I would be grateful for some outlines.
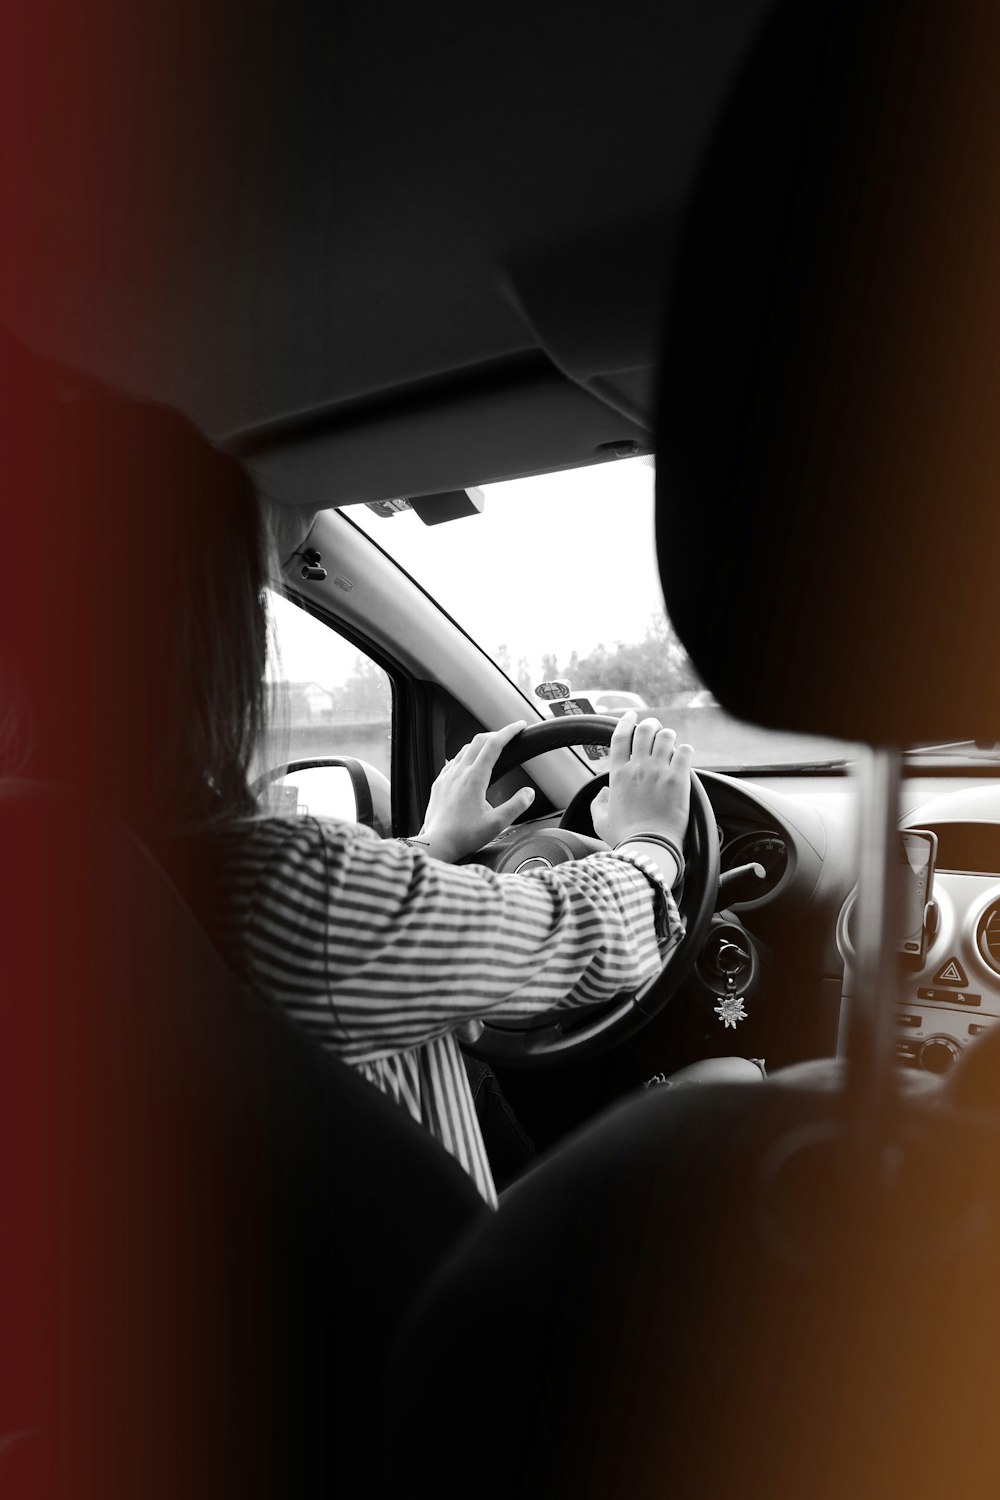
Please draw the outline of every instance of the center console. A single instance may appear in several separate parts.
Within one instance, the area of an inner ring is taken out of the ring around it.
[[[900,858],[904,865],[904,909],[899,918],[899,966],[894,1005],[896,1061],[903,1067],[938,1074],[948,1073],[968,1044],[1000,1020],[1000,875],[964,868],[978,859],[973,845],[954,828],[907,830],[900,834]],[[837,939],[844,966],[839,1052],[845,1051],[847,1020],[856,989],[854,932],[856,892],[851,894],[840,913]]]

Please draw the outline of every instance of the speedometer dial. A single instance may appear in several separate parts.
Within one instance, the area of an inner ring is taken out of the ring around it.
[[[775,889],[785,874],[788,862],[788,850],[786,842],[782,835],[770,830],[762,830],[735,838],[722,851],[721,864],[723,872],[751,863],[759,864],[765,870],[765,877],[754,890],[754,899],[758,899]]]

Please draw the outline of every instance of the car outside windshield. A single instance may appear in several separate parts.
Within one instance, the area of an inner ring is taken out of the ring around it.
[[[353,505],[347,513],[448,611],[544,714],[534,689],[559,678],[583,697],[614,693],[638,695],[654,714],[695,747],[695,764],[733,769],[838,762],[854,754],[856,747],[837,741],[762,729],[737,720],[722,709],[699,679],[664,612],[653,542],[654,474],[651,459],[633,459],[485,486],[483,512],[429,527],[410,509],[383,516],[372,507]]]

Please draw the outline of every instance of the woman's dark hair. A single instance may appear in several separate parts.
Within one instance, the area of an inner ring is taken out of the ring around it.
[[[5,409],[14,448],[4,466],[5,501],[13,518],[12,581],[1,604],[6,710],[0,742],[1,772],[56,780],[107,805],[151,843],[255,812],[249,765],[265,723],[266,587],[270,563],[270,533],[249,476],[236,460],[213,447],[186,418],[167,408],[114,395],[66,392],[44,367],[8,343],[3,349]]]

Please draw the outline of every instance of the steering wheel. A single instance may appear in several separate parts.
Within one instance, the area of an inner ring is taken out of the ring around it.
[[[481,1038],[468,1049],[486,1061],[508,1066],[532,1066],[558,1061],[575,1062],[609,1049],[642,1028],[666,1006],[692,968],[707,935],[716,904],[720,872],[720,853],[715,815],[701,781],[692,773],[690,818],[685,839],[686,862],[679,908],[685,923],[685,936],[668,956],[660,973],[635,994],[622,996],[605,1006],[578,1007],[533,1021],[486,1020]],[[594,778],[569,804],[557,829],[515,831],[472,855],[467,862],[486,865],[498,873],[515,873],[546,868],[607,849],[607,845],[593,836],[590,804],[609,779],[607,773]],[[507,745],[496,763],[491,784],[532,758],[556,748],[584,744],[609,744],[617,719],[601,715],[573,715],[529,726]]]

